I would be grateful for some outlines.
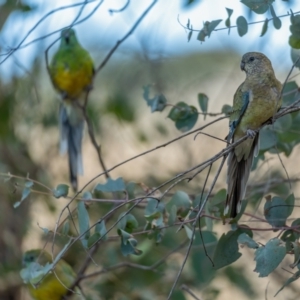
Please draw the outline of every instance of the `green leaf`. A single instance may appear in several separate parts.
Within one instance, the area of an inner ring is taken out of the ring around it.
[[[26,182],[25,184],[25,188],[23,189],[22,194],[21,200],[20,202],[24,201],[29,195],[31,192],[31,188],[33,185],[33,183],[31,182]]]
[[[128,199],[132,199],[135,198],[135,189],[137,186],[136,182],[128,182],[126,185],[126,190],[128,195]]]
[[[275,130],[280,132],[280,131],[284,133],[284,134],[289,130],[293,123],[292,116],[289,114],[286,115],[280,118],[275,122],[274,126]]]
[[[207,26],[207,34],[209,38],[211,34],[220,23],[223,20],[221,19],[217,19],[219,20],[214,20],[210,22],[208,22],[209,24]]]
[[[293,275],[293,276],[288,279],[284,284],[276,293],[274,296],[275,297],[277,296],[279,292],[280,292],[287,286],[291,283],[297,280],[298,278],[299,280],[300,274],[300,270],[299,270],[294,274]]]
[[[122,212],[124,213],[121,213],[118,219],[119,222],[118,223],[117,228],[121,229],[129,233],[132,233],[134,229],[135,229],[138,227],[138,223],[135,217],[131,214],[126,214],[126,212]]]
[[[189,42],[192,36],[193,32],[193,30],[190,30],[188,34],[188,42]]]
[[[173,205],[169,211],[168,225],[173,226],[176,221],[177,213],[177,209],[176,205]]]
[[[31,181],[26,181],[28,182],[24,182],[26,183],[24,184],[26,188],[30,188],[33,187],[34,183]]]
[[[228,17],[225,21],[225,25],[228,29],[229,28],[228,34],[230,32],[230,28],[231,24],[230,18],[233,12],[233,10],[228,8],[226,8],[226,12],[227,10]]]
[[[197,36],[197,40],[200,40],[198,41],[204,42],[205,41],[205,37],[207,36],[204,30],[202,28]]]
[[[106,183],[104,184],[102,184],[98,183],[95,188],[96,191],[109,192],[125,191],[126,189],[125,182],[124,184],[123,178],[120,177],[115,180],[108,178]]]
[[[172,197],[170,201],[167,203],[166,208],[169,212],[174,205],[177,209],[177,216],[181,217],[182,218],[186,217],[186,216],[190,210],[192,202],[191,201],[187,193],[186,193],[182,191],[177,191]]]
[[[281,22],[280,18],[277,17],[274,9],[272,5],[270,5],[270,11],[273,18],[273,24],[276,29],[280,29],[281,27]]]
[[[165,209],[165,205],[157,200],[149,197],[148,201],[147,206],[146,206],[144,215],[147,221],[146,227],[150,227],[147,229],[150,229],[162,227],[165,225],[164,222],[163,218]]]
[[[226,197],[226,189],[221,189],[206,203],[205,210],[207,214],[212,214],[217,217],[221,217],[221,216],[223,213],[224,208],[224,204]],[[212,220],[210,219],[209,223],[211,223]],[[196,200],[198,197],[197,195]],[[204,195],[203,200],[205,197]]]
[[[207,113],[208,109],[208,102],[209,98],[204,94],[203,93],[199,93],[198,96],[198,102],[201,109],[203,113]],[[204,115],[204,120],[206,119],[206,115]]]
[[[300,54],[300,50],[298,49],[291,48],[291,58],[294,65],[295,63],[295,65],[299,70],[300,68],[300,58],[299,60]]]
[[[21,205],[22,202],[30,195],[31,191],[31,187],[33,186],[33,182],[29,181],[28,180],[25,184],[25,188],[22,191],[22,193],[21,200],[14,203],[13,207],[16,208]]]
[[[148,238],[150,239],[154,239],[156,244],[157,245],[161,243],[162,241],[163,235],[164,237],[165,230],[164,228],[160,228],[156,227],[157,228],[152,229],[150,233],[148,233]],[[151,229],[149,228],[147,229],[145,230],[147,230]]]
[[[184,0],[183,3],[184,1],[183,6],[186,7],[187,7],[193,4],[195,4],[201,1],[199,0]]]
[[[213,229],[213,219],[209,217],[205,217],[205,220],[206,228],[208,231],[212,231]]]
[[[288,209],[288,215],[289,217],[292,213],[294,208],[295,200],[294,194],[293,193],[291,194],[287,197],[285,201]]]
[[[104,237],[101,239],[106,240],[107,238],[107,230],[105,225],[105,221],[101,221],[97,223],[95,227],[95,233],[99,233],[101,237]]]
[[[213,278],[216,271],[212,264],[206,255],[212,257],[215,247],[217,240],[216,236],[211,232],[207,231],[202,231],[202,237],[201,239],[200,234],[196,234],[193,246],[197,247],[195,251],[191,251],[189,259],[191,259],[190,269],[194,272],[190,275],[193,275],[193,280],[199,288],[206,287],[206,288],[210,285],[209,283]],[[209,297],[205,299],[216,299],[219,297]]]
[[[239,16],[237,19],[236,23],[239,36],[243,36],[247,33],[248,29],[248,25],[247,21],[243,16]]]
[[[273,19],[273,24],[275,28],[276,30],[277,28],[277,30],[281,28],[282,24],[282,23],[279,17],[277,17]]]
[[[197,37],[197,41],[198,40],[202,42],[206,41],[205,40],[205,37],[208,35],[206,35],[204,30],[202,29],[201,29]]]
[[[300,258],[300,246],[298,242],[292,242],[292,247],[294,254],[294,263],[289,265],[291,266],[289,267],[293,268],[297,266],[298,264],[299,266]]]
[[[43,266],[36,262],[32,262],[27,268],[23,268],[20,272],[20,275],[24,282],[24,283],[28,284],[29,283],[33,285],[38,283],[52,268],[53,266],[53,264],[47,263]]]
[[[255,249],[256,249],[260,246],[247,234],[245,233],[241,233],[243,234],[239,235],[238,240],[237,240],[239,244],[245,245],[250,248]]]
[[[63,226],[62,230],[62,234],[63,236],[67,236],[69,234],[70,228],[70,224],[69,220],[70,219],[66,220]]]
[[[300,38],[300,27],[299,29],[300,21],[300,16],[298,15],[294,16],[296,15],[291,15],[291,23],[290,30],[292,34],[292,37],[297,40],[299,40]]]
[[[267,18],[266,18],[263,25],[260,37],[264,36],[266,32],[267,32],[269,19]]]
[[[145,209],[145,218],[147,221],[146,226],[145,224],[144,230],[151,230],[148,234],[148,238],[150,239],[154,238],[156,242],[156,244],[159,244],[162,240],[165,230],[163,227],[165,226],[164,220],[165,210],[165,204],[157,200],[149,197],[147,205]],[[176,217],[176,211],[175,213],[175,219]],[[169,222],[171,222],[170,219]]]
[[[73,239],[69,239],[69,240],[64,246],[61,251],[57,254],[53,261],[53,265],[55,265],[63,256],[70,245],[73,241]]]
[[[91,200],[93,197],[91,193],[92,192],[87,191],[83,193],[82,199],[86,201]]]
[[[94,233],[89,237],[87,241],[87,245],[86,248],[88,248],[88,249],[92,247],[101,237],[100,233],[96,232]]]
[[[241,0],[242,3],[248,7],[253,11],[258,14],[264,14],[269,9],[269,5],[270,5],[276,0]]]
[[[57,198],[63,197],[67,197],[69,190],[69,186],[65,184],[58,184],[56,188],[52,190],[53,194],[54,197]]]
[[[86,209],[84,201],[78,201],[77,206],[78,219],[79,227],[79,232],[81,236],[82,234],[81,241],[82,243],[85,248],[89,247],[88,246],[87,241],[88,240],[90,236],[90,232],[89,227],[90,227],[89,222],[89,215]]]
[[[219,24],[222,20],[221,19],[217,19],[219,20],[207,21],[205,22],[202,29],[200,31],[197,37],[197,39],[201,41],[201,42],[205,41],[205,37],[208,36],[209,38],[211,34]]]
[[[41,227],[41,229],[42,229],[44,234],[47,235],[48,235],[49,231],[50,232],[48,228],[45,228]]]
[[[175,125],[177,129],[183,132],[190,130],[196,124],[198,117],[198,113],[196,108],[192,106],[188,106],[187,104],[183,102],[178,102],[175,107],[172,108],[168,116],[171,120],[175,122]]]
[[[230,115],[228,114],[232,112],[232,106],[226,104],[222,106],[221,112],[225,114],[226,115]]]
[[[277,17],[274,9],[272,5],[269,6],[272,17],[275,18]]]
[[[87,242],[88,248],[92,247],[95,243],[97,243],[100,239],[105,240],[107,239],[107,232],[106,228],[105,223],[104,221],[101,221],[96,224],[94,232],[89,238]]]
[[[182,226],[184,227],[186,234],[189,240],[190,239],[191,240],[193,235],[193,231],[186,225]]]
[[[218,269],[223,267],[229,265],[234,262],[242,255],[239,251],[237,239],[242,233],[246,232],[247,234],[252,236],[252,232],[250,230],[246,229],[242,229],[238,229],[233,231],[226,232],[228,233],[222,235],[218,243],[215,251],[213,257],[213,261],[215,265],[215,268]]]
[[[149,86],[144,86],[143,89],[144,90],[143,95],[144,100],[148,103],[146,104],[151,107],[151,111],[152,113],[156,111],[163,111],[166,106],[167,102],[167,101],[164,95],[162,94],[155,95],[153,98],[150,98],[150,89],[151,85],[147,85]]]
[[[287,106],[293,103],[298,98],[299,94],[298,90],[298,86],[295,81],[290,81],[292,82],[287,82],[284,87],[283,92],[283,104]]]
[[[274,238],[270,240],[269,240],[265,246],[266,247],[261,247],[256,250],[255,255],[256,266],[254,270],[255,272],[259,273],[259,277],[264,277],[268,276],[271,272],[277,268],[277,267],[281,262],[285,256],[286,254],[286,250],[285,243],[279,239],[278,238]]]
[[[26,13],[34,11],[38,8],[37,7],[36,5],[31,5],[19,3],[18,8],[19,9],[24,13]]]
[[[126,256],[130,254],[139,255],[143,254],[142,253],[142,251],[136,248],[137,244],[137,242],[133,237],[132,235],[125,231],[121,229],[118,229],[118,233],[121,237],[121,251],[124,256]]]
[[[273,130],[269,129],[271,128],[265,127],[267,128],[263,128],[260,132],[260,150],[269,150],[269,149],[274,147],[277,143],[277,137]]]
[[[210,203],[213,207],[213,205],[217,205],[221,203],[224,203],[226,199],[226,189],[222,188],[224,189],[220,189],[213,197],[210,201]]]
[[[288,203],[281,198],[276,196],[271,199],[267,198],[266,197],[266,202],[264,206],[264,213],[265,217],[269,224],[273,227],[282,227],[286,225],[286,220],[288,216],[292,213],[293,207],[294,198],[293,194],[286,199],[290,201]]]
[[[291,35],[289,38],[289,44],[292,48],[299,49],[300,49],[300,38],[294,37],[296,36]]]
[[[300,235],[297,231],[290,229],[292,230],[287,230],[281,235],[281,239],[286,243],[286,247],[287,251],[292,251],[292,243],[299,239]],[[300,218],[294,220],[291,225],[292,229],[294,227],[298,227],[300,224]]]

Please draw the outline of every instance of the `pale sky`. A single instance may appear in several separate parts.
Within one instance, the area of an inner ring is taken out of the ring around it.
[[[223,19],[218,28],[225,27],[224,23],[227,17],[226,7],[234,10],[231,20],[233,26],[238,16],[242,15],[248,18],[249,10],[246,6],[236,0],[203,0],[187,9],[182,8],[182,0],[160,0],[155,5],[132,35],[122,45],[119,49],[120,53],[132,51],[141,51],[143,46],[148,47],[154,54],[158,52],[168,56],[200,51],[225,50],[234,50],[242,54],[249,51],[259,51],[265,53],[272,61],[275,67],[285,69],[291,65],[290,54],[290,49],[287,43],[290,34],[289,29],[290,17],[281,18],[283,27],[279,30],[274,29],[272,22],[269,22],[269,29],[264,37],[259,37],[263,23],[249,26],[248,33],[242,38],[238,36],[236,28],[232,28],[229,36],[227,30],[215,32],[202,44],[196,40],[197,33],[195,32],[190,42],[187,42],[187,34],[178,22],[177,17],[185,25],[189,19],[194,29],[201,29],[204,22],[219,19]],[[75,26],[79,38],[82,44],[88,49],[90,44],[95,51],[99,48],[107,52],[115,45],[116,41],[124,36],[142,13],[148,7],[152,1],[131,0],[126,10],[120,13],[109,14],[109,9],[120,9],[128,0],[109,0],[102,3],[93,15],[83,22]],[[27,14],[16,12],[11,15],[0,34],[0,42],[2,49],[8,46],[16,46],[25,36],[32,27],[46,14],[54,9],[84,1],[58,0],[44,1],[32,0],[27,2],[38,6],[34,12]],[[25,44],[37,38],[71,24],[78,13],[80,6],[78,6],[56,12],[44,20],[26,39]],[[18,51],[14,55],[24,66],[29,68],[37,51],[43,52],[48,45],[60,35],[58,33]],[[300,10],[300,6],[293,3],[276,0],[273,5],[277,16],[286,14],[290,4],[293,11],[296,12]],[[0,67],[1,73],[8,77],[17,70],[21,75],[22,71],[14,66],[13,58],[11,57]],[[78,20],[85,18],[102,1],[96,0],[87,5]],[[251,21],[257,21],[264,20],[270,13],[262,15],[253,14]]]

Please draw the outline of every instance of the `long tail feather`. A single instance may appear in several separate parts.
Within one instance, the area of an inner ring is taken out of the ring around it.
[[[229,154],[227,163],[228,165],[227,178],[227,185],[228,183],[226,202],[224,211],[224,215],[226,215],[230,212],[229,217],[234,218],[240,212],[242,201],[245,196],[247,184],[251,170],[252,165],[254,157],[257,156],[258,150],[258,146],[259,136],[258,133],[255,137],[251,146],[251,149],[247,158],[238,159],[234,148]],[[241,143],[241,147],[243,146]]]
[[[60,152],[64,153],[68,152],[70,179],[74,191],[77,191],[78,185],[78,181],[77,176],[83,174],[82,151],[82,141],[83,135],[84,121],[82,117],[78,117],[78,112],[74,111],[75,107],[66,107],[65,105],[61,105],[59,114],[60,128]],[[76,115],[76,117],[73,116]]]

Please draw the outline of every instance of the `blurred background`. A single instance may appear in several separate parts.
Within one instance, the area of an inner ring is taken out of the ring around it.
[[[233,9],[232,25],[241,14],[250,22],[260,21],[271,15],[252,15],[248,8],[239,2],[231,0],[199,1],[177,0],[173,1],[158,1],[127,40],[120,46],[97,76],[89,100],[88,109],[107,169],[135,155],[178,137],[181,133],[167,117],[168,111],[152,114],[143,97],[143,86],[150,84],[152,93],[163,93],[169,103],[175,104],[180,101],[197,106],[197,93],[205,93],[209,98],[208,111],[217,114],[225,103],[231,105],[234,92],[245,77],[239,67],[241,57],[245,52],[254,51],[263,52],[271,59],[278,79],[284,81],[292,65],[288,43],[289,33],[289,17],[282,18],[282,28],[276,31],[271,25],[265,36],[260,37],[262,23],[251,26],[245,36],[239,37],[235,28],[216,31],[201,44],[196,38],[196,31],[188,43],[187,32],[180,23],[186,25],[188,18],[194,29],[202,29],[204,21],[223,19],[218,28],[225,28],[224,22],[227,17],[225,7]],[[59,36],[60,30],[74,22],[83,6],[74,1],[30,1],[0,0],[0,171],[3,178],[9,173],[18,177],[1,181],[0,194],[1,201],[0,220],[0,299],[30,299],[19,275],[22,251],[43,246],[46,240],[42,228],[53,229],[60,211],[67,201],[63,199],[55,199],[42,193],[32,194],[15,210],[12,205],[21,198],[22,188],[27,175],[51,188],[60,183],[68,183],[68,171],[67,158],[58,154],[59,135],[57,119],[59,99],[50,82],[45,63],[45,51]],[[217,271],[211,271],[211,266],[204,253],[201,240],[197,237],[188,263],[182,275],[181,283],[189,284],[201,299],[263,299],[266,292],[271,298],[290,275],[281,270],[262,280],[254,272],[253,251],[242,249],[244,257],[232,266]],[[112,178],[122,177],[127,181],[133,181],[154,187],[210,157],[224,147],[224,143],[203,135],[191,135],[165,147],[125,164],[111,172]],[[97,67],[112,48],[129,30],[152,1],[130,1],[123,11],[118,12],[128,1],[90,1],[84,7],[78,20],[85,20],[74,27],[80,42],[91,54]],[[93,288],[90,299],[165,299],[183,259],[185,247],[168,259],[160,272],[121,269],[85,283]],[[151,265],[184,241],[186,234],[170,229],[165,234],[162,244],[157,247],[153,241],[142,239],[140,247],[145,253],[140,257],[125,258],[140,264]],[[83,147],[84,175],[78,179],[80,187],[102,171],[96,153],[86,133]],[[116,238],[101,248],[101,258],[96,262],[101,266],[108,266],[123,260]],[[187,184],[181,184],[178,188],[194,195],[201,192],[205,175],[199,175]],[[295,12],[300,9],[298,1],[277,1],[273,5],[278,16],[285,15],[290,8]],[[78,244],[66,258],[77,270],[87,254]],[[209,127],[205,132],[223,139],[228,132],[228,121],[224,120]],[[290,176],[298,176],[299,172],[293,165],[300,149],[295,148],[289,160],[282,158]],[[298,299],[300,291],[295,283],[278,295],[276,299]],[[93,219],[98,220],[110,206],[94,204]],[[186,293],[177,289],[171,299],[193,299]],[[226,186],[224,169],[216,186],[216,190]],[[214,228],[217,237],[230,229],[226,226],[221,225]],[[277,157],[277,163],[265,166],[269,175],[278,168],[279,163]],[[214,119],[208,116],[205,120],[200,115],[196,128]],[[50,59],[58,46],[57,41],[49,51]],[[66,242],[62,237],[58,241],[57,250]],[[264,239],[269,235],[264,232],[257,236]],[[213,235],[209,235],[212,245],[216,240]],[[102,177],[93,183],[106,181]],[[140,217],[141,229],[144,224]]]

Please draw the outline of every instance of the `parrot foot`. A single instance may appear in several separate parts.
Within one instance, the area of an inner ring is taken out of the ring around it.
[[[265,125],[272,125],[273,123],[273,118],[272,117],[269,119],[264,123],[262,124]]]
[[[256,130],[249,129],[248,128],[246,133],[249,139],[250,137],[252,139],[256,136],[257,132]]]

